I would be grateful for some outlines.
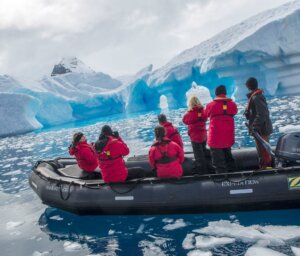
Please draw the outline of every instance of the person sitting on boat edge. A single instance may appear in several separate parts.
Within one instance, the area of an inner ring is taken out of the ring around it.
[[[200,174],[206,174],[208,171],[208,163],[206,159],[207,151],[206,147],[207,137],[206,124],[207,118],[204,111],[204,108],[200,101],[196,96],[192,96],[188,102],[188,111],[183,115],[182,122],[186,125],[188,125],[188,134],[190,138],[193,150],[195,161],[195,171]]]
[[[182,164],[184,160],[184,153],[182,148],[176,143],[171,140],[165,136],[165,128],[159,125],[155,127],[155,134],[156,140],[150,149],[148,157],[149,157],[149,162],[151,166],[156,169],[157,177],[164,178],[180,177],[183,175],[183,171]]]
[[[83,178],[95,178],[97,177],[95,176],[100,176],[96,178],[102,178],[101,177],[99,173],[96,175],[94,172],[95,170],[98,166],[98,162],[97,155],[93,147],[93,146],[88,144],[85,136],[82,132],[78,132],[73,135],[73,138],[72,143],[69,147],[69,153],[72,157],[74,155],[77,161],[78,166],[83,170],[82,177]]]
[[[104,125],[102,128],[99,138],[95,144],[95,148],[98,154],[99,165],[102,175],[103,179],[105,183],[118,182],[124,182],[127,180],[135,178],[140,178],[145,176],[142,168],[131,168],[128,170],[123,159],[123,157],[128,155],[130,151],[128,147],[121,137],[120,137],[118,132],[113,132],[110,126]]]
[[[210,148],[213,168],[214,168],[216,173],[223,173],[236,170],[234,159],[233,160],[231,149],[232,146],[235,142],[235,136],[234,117],[237,113],[238,109],[236,103],[231,99],[226,96],[227,92],[225,85],[221,85],[216,88],[215,92],[216,98],[206,106],[205,113],[210,120],[208,135],[208,145]]]
[[[176,127],[174,127],[172,123],[167,121],[167,119],[166,115],[162,114],[160,114],[159,116],[158,114],[158,119],[159,125],[163,126],[165,129],[166,133],[166,137],[167,137],[172,141],[178,144],[182,149],[184,148],[181,136]]]
[[[245,116],[249,123],[249,132],[252,136],[252,129],[259,133],[259,134],[265,141],[269,142],[270,135],[273,131],[272,123],[270,117],[267,102],[262,90],[258,88],[258,83],[256,78],[251,77],[245,82],[246,86],[250,92],[247,96],[248,98],[248,103],[245,112]],[[268,167],[272,167],[272,156],[268,152],[261,144],[260,142],[255,139],[255,142],[259,158],[259,165],[260,169],[265,169]]]

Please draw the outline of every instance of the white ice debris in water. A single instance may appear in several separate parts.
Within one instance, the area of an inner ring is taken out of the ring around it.
[[[197,236],[196,239],[196,247],[199,248],[213,248],[222,245],[233,243],[235,242],[235,240],[234,238],[222,237],[204,236]]]
[[[190,251],[187,255],[188,256],[212,256],[213,254],[209,251],[193,250],[194,251]]]
[[[171,223],[175,220],[174,219],[168,218],[164,218],[162,221],[162,222],[167,223]]]
[[[80,244],[76,242],[66,241],[63,246],[65,251],[67,252],[71,252],[81,250],[82,248],[81,244]]]
[[[142,219],[147,222],[152,220],[156,218],[154,217],[150,217],[148,218]]]
[[[44,256],[49,255],[49,252],[47,251],[43,252],[35,251],[32,256]]]
[[[114,235],[115,233],[115,231],[110,229],[108,232],[108,235]]]
[[[184,227],[188,226],[187,225],[184,221],[183,219],[178,219],[173,223],[171,223],[164,226],[163,229],[168,231],[178,229]]]
[[[142,234],[145,227],[145,225],[143,224],[141,224],[136,232],[138,234]]]
[[[300,248],[292,246],[291,245],[291,249],[295,256],[300,256]]]
[[[138,245],[141,249],[142,247],[143,255],[146,256],[163,256],[168,255],[167,253],[166,255],[162,248],[167,248],[167,246],[166,242],[172,240],[170,239],[161,237],[157,237],[152,235],[148,235],[150,239],[151,238],[155,240],[154,241],[144,240],[140,241]]]
[[[24,222],[22,221],[15,222],[11,221],[6,223],[6,228],[7,230],[11,230],[24,224]]]
[[[202,104],[206,104],[210,102],[212,99],[212,98],[208,89],[209,88],[203,87],[205,86],[198,85],[194,82],[193,81],[191,88],[191,89],[186,92],[186,96],[187,100],[193,96],[199,97],[198,98]]]
[[[195,234],[191,233],[192,234],[187,234],[182,244],[183,248],[187,250],[192,249],[196,246],[194,245],[195,241]]]
[[[58,215],[57,215],[50,217],[51,220],[55,220],[60,221],[64,219]]]
[[[286,256],[286,254],[281,253],[268,248],[253,246],[249,248],[245,254],[245,256]]]
[[[219,221],[209,222],[208,226],[200,229],[194,230],[194,232],[207,235],[224,236],[230,237],[245,242],[250,242],[254,243],[258,241],[262,242],[263,241],[267,242],[270,245],[283,245],[286,240],[298,238],[300,237],[300,227],[296,226],[266,226],[254,225],[246,227],[241,225],[238,223],[234,223],[227,220],[221,220]]]
[[[300,132],[300,125],[287,125],[285,126],[279,127],[279,132],[283,133],[296,132]]]

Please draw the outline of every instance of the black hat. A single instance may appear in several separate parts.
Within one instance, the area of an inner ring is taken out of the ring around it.
[[[222,94],[226,95],[227,94],[226,87],[223,85],[219,85],[215,90],[215,95],[217,96],[221,94]]]
[[[73,142],[75,145],[79,143],[79,142],[82,137],[83,136],[85,135],[81,132],[78,132],[74,134],[73,137]]]
[[[158,121],[161,123],[163,123],[167,121],[166,115],[162,114],[158,115]]]
[[[101,135],[112,136],[113,132],[110,126],[108,125],[104,125],[101,130]]]
[[[256,78],[252,77],[251,77],[247,79],[246,84],[246,85],[249,90],[256,90],[258,87],[258,82]]]
[[[155,127],[155,135],[156,139],[163,139],[161,138],[165,137],[165,130],[163,126],[159,125]]]

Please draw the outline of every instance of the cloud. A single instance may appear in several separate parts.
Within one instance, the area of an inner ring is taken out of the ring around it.
[[[105,72],[114,76],[134,73],[143,67],[152,63],[156,68],[164,64],[178,53],[201,42],[218,32],[258,12],[278,5],[288,1],[286,0],[251,0],[230,0],[226,1],[212,0],[147,0],[143,1],[137,0],[78,0],[74,1],[64,0],[0,0],[0,74],[7,73],[20,78],[39,79],[42,75],[51,73],[53,66],[65,55],[74,55],[78,57],[95,70]]]

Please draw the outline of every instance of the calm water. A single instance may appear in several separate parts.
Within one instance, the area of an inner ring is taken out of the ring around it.
[[[131,149],[131,155],[138,154],[146,154],[153,140],[153,129],[156,124],[156,112],[129,116],[117,116],[87,123],[79,123],[57,128],[50,129],[24,135],[0,139],[0,242],[0,256],[13,255],[173,255],[281,255],[300,255],[300,210],[247,212],[215,214],[179,215],[116,216],[78,216],[56,209],[42,205],[40,200],[30,189],[27,178],[35,161],[39,159],[67,156],[67,149],[73,132],[80,130],[86,134],[89,141],[95,141],[101,128],[104,123],[111,124],[114,130],[118,130]],[[274,146],[280,133],[279,129],[288,125],[300,125],[299,109],[300,105],[300,96],[275,98],[269,100],[275,129],[271,142]],[[253,141],[248,138],[243,118],[240,113],[236,119],[236,147],[253,146]],[[180,122],[184,109],[167,112],[171,120],[179,129],[185,143],[185,147],[187,151],[191,150],[186,127]]]

